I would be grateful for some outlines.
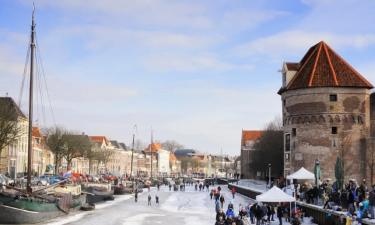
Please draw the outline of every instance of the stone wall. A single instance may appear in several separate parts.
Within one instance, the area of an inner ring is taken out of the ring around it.
[[[283,111],[284,135],[290,134],[290,151],[289,160],[286,160],[285,167],[286,173],[296,171],[302,166],[311,171],[313,171],[315,160],[319,159],[322,170],[322,178],[334,178],[335,163],[338,155],[343,156],[345,163],[345,179],[355,178],[359,181],[366,176],[366,168],[365,163],[367,139],[369,135],[370,127],[370,95],[369,90],[360,88],[308,88],[306,89],[290,90],[282,93]],[[330,95],[337,95],[337,101],[330,101]],[[337,133],[333,132],[336,127]],[[293,130],[293,129],[295,129],[295,136]]]

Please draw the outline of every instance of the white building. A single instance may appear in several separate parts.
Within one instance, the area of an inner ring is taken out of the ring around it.
[[[162,149],[159,149],[157,153],[158,161],[158,170],[159,174],[164,175],[169,175],[170,173],[170,160],[169,162],[170,156],[170,152],[166,150]]]

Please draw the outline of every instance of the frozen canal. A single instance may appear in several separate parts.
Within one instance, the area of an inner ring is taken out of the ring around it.
[[[186,192],[170,192],[167,187],[162,186],[160,191],[151,189],[152,203],[151,207],[147,205],[148,192],[141,193],[138,198],[138,202],[136,204],[132,195],[116,196],[115,201],[107,202],[97,205],[95,211],[87,212],[82,212],[52,221],[46,224],[53,225],[60,225],[64,224],[75,225],[109,224],[118,225],[153,225],[157,224],[168,225],[211,225],[215,224],[215,209],[214,200],[210,200],[209,192],[203,191],[195,191],[194,187],[186,186]],[[239,204],[245,205],[249,202],[248,198],[238,195],[233,199],[226,186],[222,186],[222,192],[226,198],[225,205],[227,205],[231,200],[235,208],[235,212],[238,212]],[[160,199],[160,205],[155,205],[155,198],[156,192]]]

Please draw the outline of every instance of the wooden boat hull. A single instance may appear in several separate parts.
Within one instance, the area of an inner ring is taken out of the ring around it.
[[[120,195],[129,194],[133,193],[133,188],[126,187],[114,186],[114,195]]]
[[[113,200],[114,200],[113,193],[114,195],[114,191],[113,190],[109,191],[105,191],[89,190],[89,194],[87,194],[87,203],[92,204],[93,204],[104,201]]]
[[[26,199],[16,199],[11,197],[5,196],[0,196],[0,224],[31,224],[44,222],[60,216],[67,215],[71,211],[76,211],[80,209],[82,202],[86,200],[85,196],[79,197],[73,200],[72,204],[68,212],[62,210],[59,206],[57,202],[52,202],[38,201]]]

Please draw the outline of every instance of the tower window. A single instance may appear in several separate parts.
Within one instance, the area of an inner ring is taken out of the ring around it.
[[[286,134],[285,137],[285,151],[288,151],[289,153],[290,149],[290,134]]]
[[[337,134],[337,127],[332,127],[331,132],[331,134]]]
[[[296,135],[296,128],[292,128],[292,136],[295,137]]]
[[[330,101],[332,102],[336,102],[337,100],[337,94],[330,94]]]

